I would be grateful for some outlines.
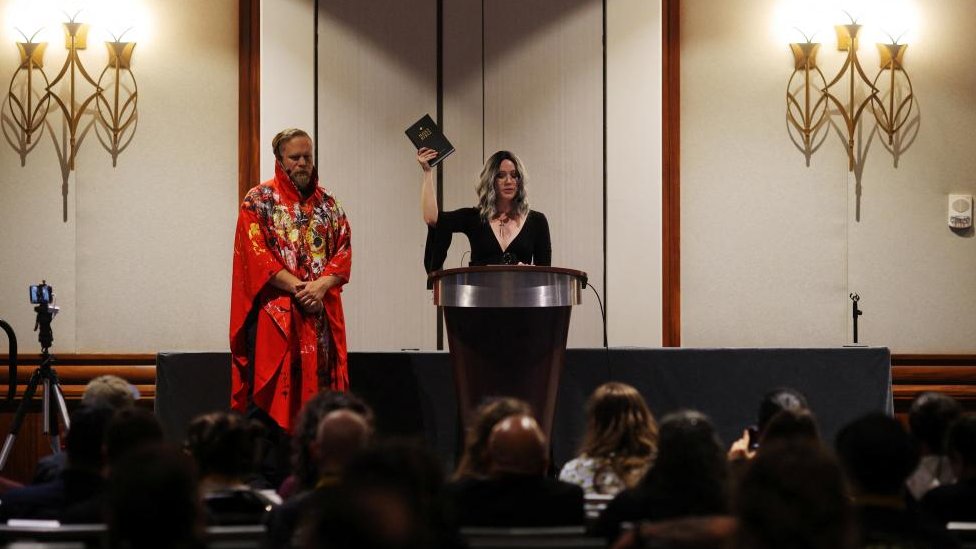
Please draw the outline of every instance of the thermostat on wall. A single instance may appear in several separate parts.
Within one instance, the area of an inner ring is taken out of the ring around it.
[[[955,229],[966,229],[972,227],[973,219],[973,195],[950,194],[948,198],[948,226]]]

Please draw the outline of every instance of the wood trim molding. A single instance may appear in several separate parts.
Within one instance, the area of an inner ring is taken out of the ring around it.
[[[976,367],[976,354],[892,354],[891,361],[893,367],[902,367],[921,366],[925,367],[966,366],[971,366]]]
[[[260,0],[239,0],[239,178],[238,182],[239,200],[243,199],[248,190],[259,182],[260,174],[260,155],[259,151],[260,139]]]
[[[663,104],[662,121],[663,130],[662,143],[662,233],[663,243],[662,277],[663,297],[662,302],[663,326],[662,343],[663,347],[681,347],[680,292],[680,0],[664,0],[662,7],[663,32],[662,75],[663,79],[662,100]]]
[[[67,365],[74,366],[149,365],[156,365],[156,354],[148,353],[113,353],[109,354],[89,353],[75,353],[73,354],[55,354],[56,361],[55,366]],[[18,363],[22,366],[35,366],[40,364],[40,354],[26,354],[20,353],[18,357]],[[8,355],[0,353],[0,362],[7,364]]]
[[[145,400],[150,401],[155,398],[156,366],[156,354],[66,354],[55,356],[56,360],[53,366],[58,375],[66,400],[75,400],[80,399],[86,384],[92,379],[101,375],[110,374],[119,376],[136,386]],[[16,398],[22,398],[29,378],[40,363],[40,355],[36,354],[18,355],[18,367],[17,376],[18,384]],[[5,367],[0,370],[0,390],[5,398],[9,374],[9,369]],[[0,363],[8,365],[8,355],[0,355]],[[12,404],[3,401],[0,405],[1,411]],[[37,395],[38,402],[41,395]]]
[[[906,414],[914,398],[923,392],[930,391],[942,392],[956,399],[968,410],[976,409],[976,355],[954,354],[893,354],[891,358],[892,370],[892,390],[894,399],[895,411],[900,414]]]

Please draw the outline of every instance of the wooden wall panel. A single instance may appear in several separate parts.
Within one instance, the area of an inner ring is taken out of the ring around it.
[[[663,146],[662,199],[662,209],[663,271],[662,275],[663,295],[662,311],[663,319],[662,344],[666,347],[681,347],[681,320],[680,219],[680,120],[680,0],[663,0],[662,12],[663,45],[662,142]]]
[[[892,356],[892,379],[895,413],[903,416],[907,413],[913,399],[919,394],[926,391],[935,391],[945,393],[960,401],[966,410],[976,411],[976,355],[947,354],[943,355],[896,354]]]
[[[259,181],[260,171],[259,139],[260,135],[260,0],[240,0],[239,5],[239,167],[238,181],[239,200],[242,200],[247,191]]]

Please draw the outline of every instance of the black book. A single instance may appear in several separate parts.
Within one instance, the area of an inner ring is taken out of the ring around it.
[[[437,151],[438,155],[429,163],[433,168],[456,150],[434,122],[429,114],[427,114],[407,129],[405,133],[412,143],[418,149],[425,147]]]

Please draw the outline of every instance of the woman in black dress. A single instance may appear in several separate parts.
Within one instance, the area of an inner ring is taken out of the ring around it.
[[[548,222],[541,212],[530,210],[526,192],[526,174],[521,161],[510,151],[499,151],[488,158],[481,173],[477,188],[478,206],[449,211],[439,212],[434,185],[433,171],[429,164],[437,155],[436,151],[421,147],[416,157],[423,171],[421,202],[423,218],[429,228],[425,253],[425,265],[427,273],[441,269],[454,232],[462,232],[468,237],[471,248],[470,265],[524,264],[551,265],[551,246]]]

